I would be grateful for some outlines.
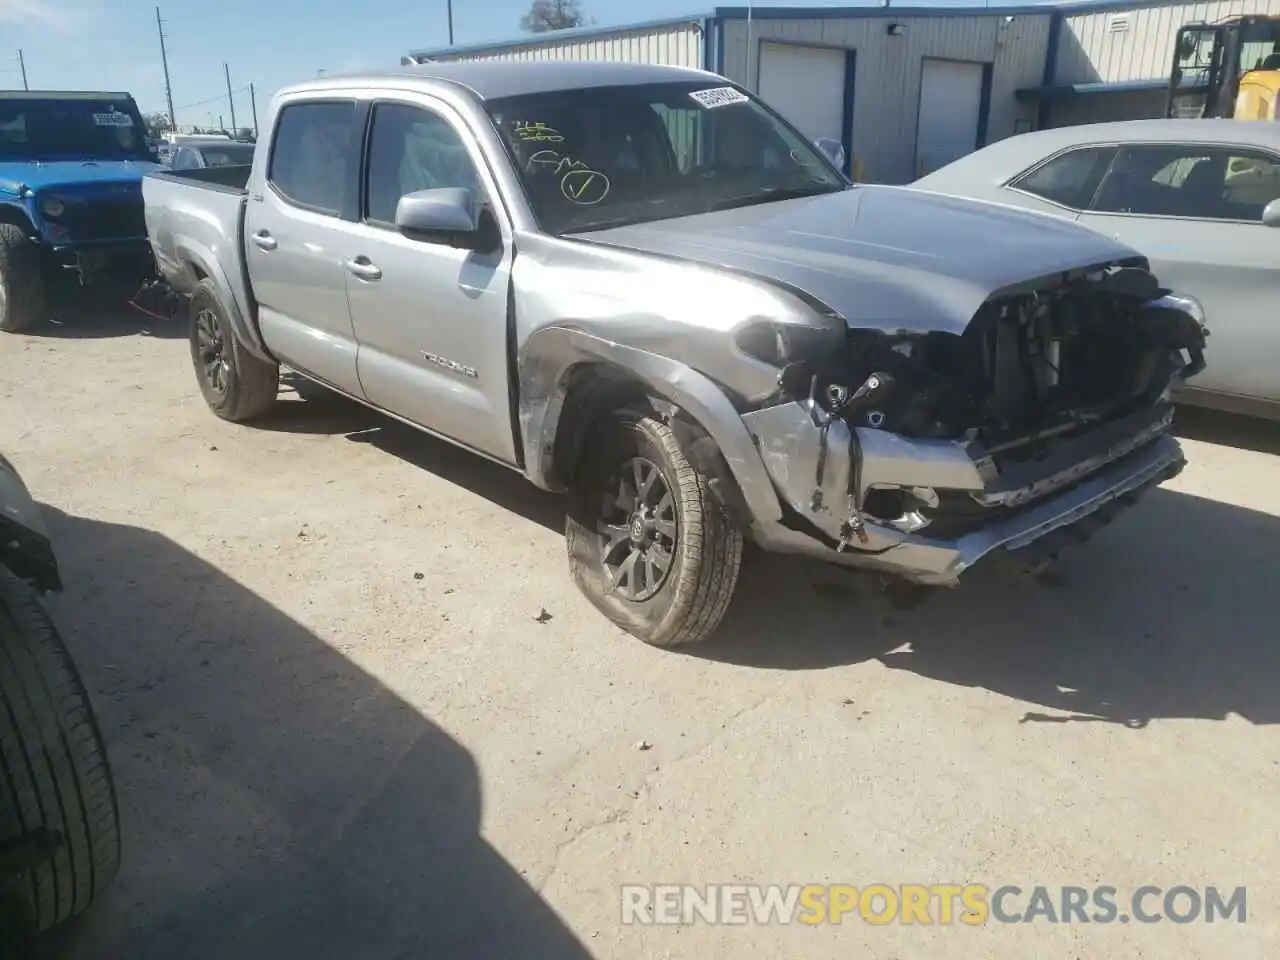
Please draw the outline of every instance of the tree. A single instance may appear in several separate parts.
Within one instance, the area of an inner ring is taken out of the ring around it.
[[[151,136],[156,139],[171,130],[171,125],[167,114],[158,111],[144,114],[143,119]]]
[[[533,0],[530,10],[522,17],[521,26],[526,32],[540,33],[588,25],[590,21],[581,9],[579,0]]]

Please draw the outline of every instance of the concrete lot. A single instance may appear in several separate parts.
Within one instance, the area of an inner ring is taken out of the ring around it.
[[[1189,469],[1068,560],[1060,586],[1038,587],[991,568],[913,612],[892,611],[855,576],[795,561],[754,556],[722,634],[706,647],[677,654],[648,648],[604,622],[574,590],[565,571],[559,503],[516,476],[337,400],[306,403],[285,392],[279,417],[258,429],[218,422],[199,399],[180,326],[122,316],[0,339],[0,444],[47,507],[69,590],[51,603],[96,702],[120,787],[126,860],[118,882],[91,913],[46,944],[47,955],[66,958],[331,957],[783,958],[1274,957],[1280,942],[1280,727],[1280,428],[1188,416]],[[625,883],[965,883],[1113,885],[1125,896],[1140,884],[1248,887],[1247,923],[933,926],[622,927],[618,886]]]

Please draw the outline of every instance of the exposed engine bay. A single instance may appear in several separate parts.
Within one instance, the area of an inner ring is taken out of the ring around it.
[[[1173,381],[1203,370],[1206,332],[1194,302],[1162,290],[1147,269],[1116,265],[1003,291],[986,301],[963,332],[909,333],[850,329],[842,347],[819,358],[789,359],[784,338],[778,342],[779,390],[773,402],[745,419],[789,430],[761,448],[801,527],[830,541],[838,549],[880,550],[891,545],[879,532],[956,538],[1028,509],[1051,492],[1064,490],[1168,432],[1173,411],[1165,396]]]
[[[987,301],[961,336],[947,333],[898,336],[877,331],[851,330],[842,350],[818,360],[789,365],[781,376],[783,390],[795,399],[812,398],[817,405],[854,425],[883,429],[914,438],[981,440],[990,453],[1009,452],[1041,439],[1151,406],[1164,392],[1175,374],[1187,377],[1202,369],[1206,332],[1185,311],[1158,306],[1162,294],[1150,272],[1124,267],[1081,276],[1053,289],[1013,293]],[[871,375],[877,382],[865,389]]]

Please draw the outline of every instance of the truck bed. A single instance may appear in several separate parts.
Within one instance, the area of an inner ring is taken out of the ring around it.
[[[190,294],[203,276],[210,278],[230,302],[234,302],[243,320],[253,324],[254,306],[246,279],[242,230],[247,183],[251,169],[249,165],[181,171],[157,171],[146,174],[142,184],[147,233],[159,269],[167,281],[181,293]]]

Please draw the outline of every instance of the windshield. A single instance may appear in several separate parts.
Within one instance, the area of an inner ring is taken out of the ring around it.
[[[132,99],[91,99],[11,98],[0,98],[0,160],[55,160],[59,159],[142,160],[152,159],[146,141],[146,130]]]
[[[526,95],[490,101],[486,108],[504,140],[541,228],[552,233],[567,233],[668,218],[788,198],[842,190],[850,186],[822,153],[756,100],[733,86],[683,82],[583,89]]]

